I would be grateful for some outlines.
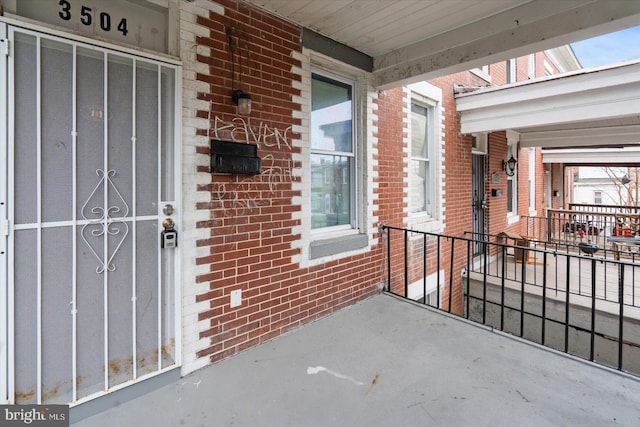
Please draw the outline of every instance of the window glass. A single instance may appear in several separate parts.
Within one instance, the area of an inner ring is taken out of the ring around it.
[[[529,173],[528,177],[529,193],[529,206],[530,210],[535,210],[536,206],[536,199],[535,189],[536,185],[535,178],[536,169],[535,171],[536,163],[535,164],[536,149],[532,147],[529,150],[529,154],[528,158],[529,162]]]
[[[430,215],[429,190],[429,170],[430,166],[429,161],[429,128],[428,124],[429,112],[428,108],[418,104],[412,103],[411,110],[411,154],[410,177],[410,193],[411,213],[422,212],[426,212]]]
[[[513,181],[512,179],[508,179],[507,184],[507,212],[509,213],[513,213],[513,194],[514,196],[513,187]]]
[[[316,150],[327,150],[343,152],[352,152],[352,86],[313,74],[312,85],[311,149]]]
[[[312,78],[311,148],[311,185],[312,229],[328,227],[353,225],[352,207],[353,203],[352,179],[355,162],[353,138],[353,86],[313,73]]]
[[[511,214],[516,214],[516,210],[517,204],[515,187],[516,183],[517,169],[517,165],[513,176],[507,176],[507,212]],[[509,144],[507,154],[507,159],[509,159],[513,156],[515,158],[513,146]]]

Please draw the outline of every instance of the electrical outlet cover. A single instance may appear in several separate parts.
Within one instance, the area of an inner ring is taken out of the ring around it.
[[[230,296],[230,307],[233,308],[241,305],[242,301],[242,299],[241,290],[237,290],[231,291]]]

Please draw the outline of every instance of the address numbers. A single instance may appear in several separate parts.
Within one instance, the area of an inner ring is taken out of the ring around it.
[[[60,8],[58,15],[63,21],[70,21],[73,19],[79,19],[80,23],[86,26],[98,25],[100,29],[106,32],[115,31],[121,32],[123,36],[127,36],[128,32],[126,18],[121,18],[116,25],[117,18],[112,19],[111,15],[106,12],[100,12],[94,11],[91,7],[84,5],[80,5],[79,11],[73,10],[70,0],[60,0],[59,3]]]

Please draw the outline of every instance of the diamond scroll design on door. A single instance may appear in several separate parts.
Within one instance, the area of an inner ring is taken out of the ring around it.
[[[81,234],[82,238],[98,261],[95,273],[100,274],[106,271],[115,271],[116,267],[112,261],[128,235],[129,225],[123,219],[129,214],[129,207],[111,178],[116,175],[116,171],[112,169],[106,171],[99,169],[95,172],[100,178],[81,210],[81,215],[88,222],[82,227]],[[115,236],[119,237],[115,246],[106,244],[109,236]],[[109,206],[105,194],[114,194],[113,205]],[[97,249],[101,243],[103,249]]]

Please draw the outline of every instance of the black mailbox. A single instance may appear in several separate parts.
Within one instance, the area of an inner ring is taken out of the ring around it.
[[[210,151],[210,173],[220,173],[246,175],[256,175],[261,173],[261,160],[257,155],[257,145],[234,142],[215,140],[211,140]]]

